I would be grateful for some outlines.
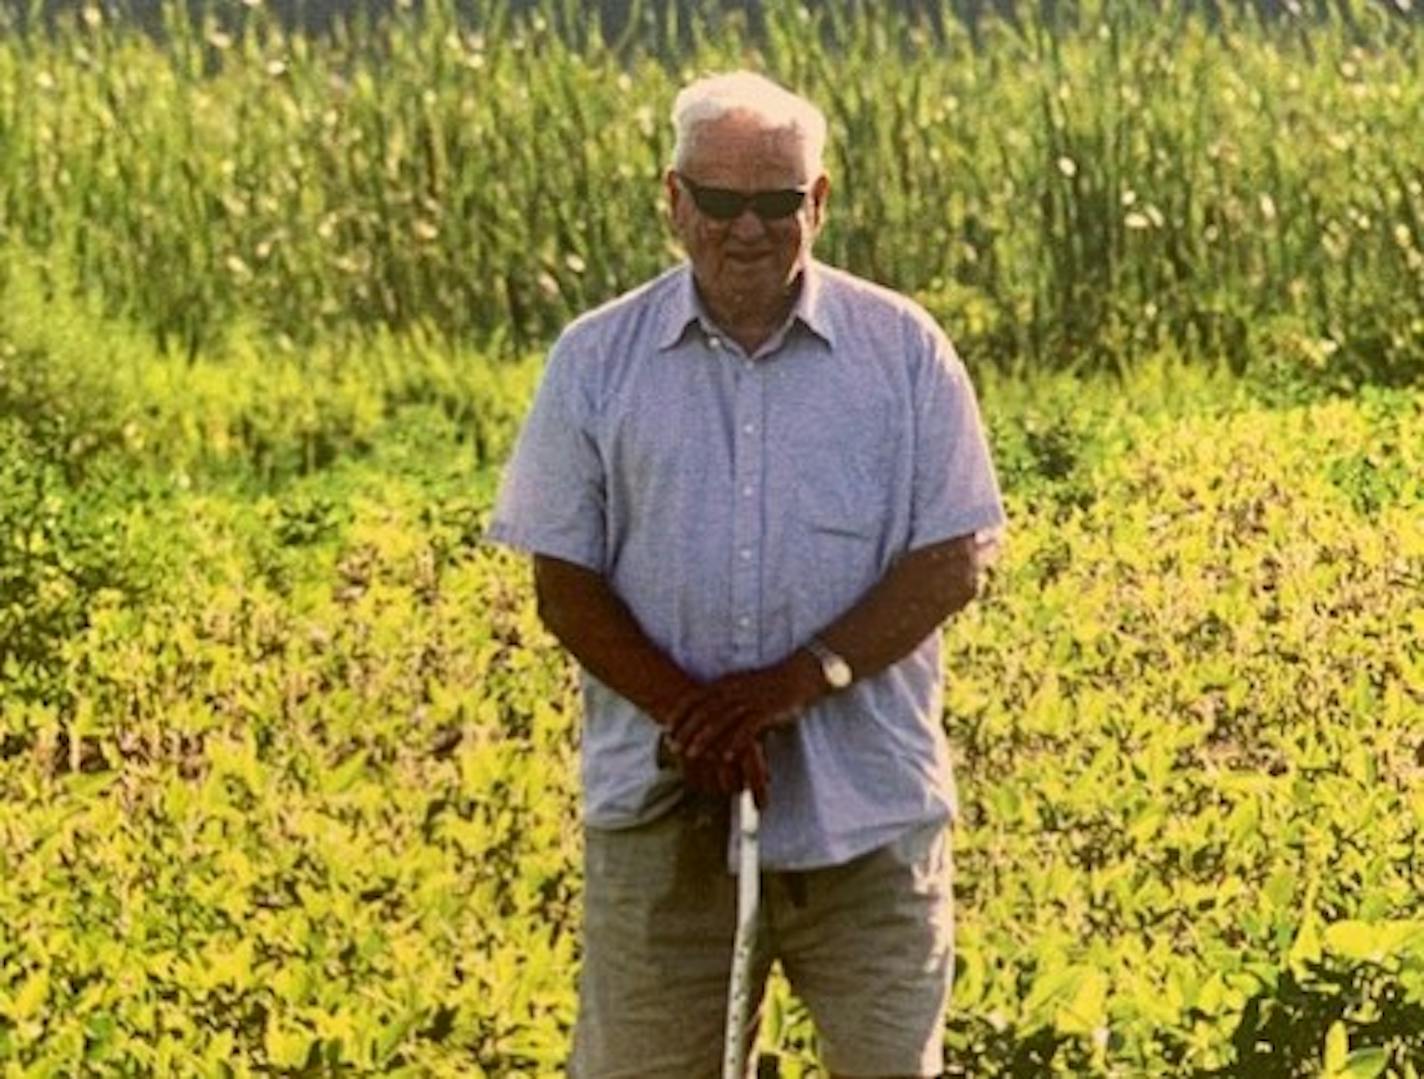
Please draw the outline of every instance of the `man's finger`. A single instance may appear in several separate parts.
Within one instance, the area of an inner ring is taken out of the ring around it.
[[[679,699],[665,718],[666,727],[686,742],[685,730],[704,722],[708,711],[717,712],[737,700],[744,700],[757,695],[747,691],[747,676],[743,674],[726,675],[698,688]]]
[[[668,729],[670,736],[685,749],[690,742],[703,727],[721,715],[726,706],[725,700],[716,687],[710,686],[683,710],[676,723]]]
[[[679,700],[664,720],[669,739],[675,747],[686,742],[688,731],[697,726],[699,716],[710,710],[717,695],[716,685],[708,685],[689,693]]]
[[[769,768],[761,744],[753,741],[750,751],[743,756],[743,773],[747,786],[752,792],[755,803],[759,809],[765,808],[768,800],[770,780]]]
[[[745,785],[743,772],[737,764],[718,761],[716,765],[720,783],[720,793],[734,795],[738,793]]]
[[[687,755],[694,758],[711,753],[722,746],[725,739],[736,732],[739,726],[751,712],[745,704],[723,704],[717,712],[709,716],[685,742]]]
[[[684,758],[680,764],[684,780],[689,787],[702,793],[714,795],[733,795],[742,785],[735,768],[729,768],[721,763],[707,759],[691,761]]]
[[[753,746],[759,746],[758,737],[769,724],[768,717],[756,710],[749,710],[745,719],[731,732],[721,748],[725,759],[736,759],[749,752]]]

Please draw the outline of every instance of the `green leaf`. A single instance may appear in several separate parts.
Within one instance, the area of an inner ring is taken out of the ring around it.
[[[987,982],[987,971],[982,949],[976,945],[962,945],[956,949],[957,970],[953,990],[953,998],[960,1009],[970,1010],[981,1001],[985,993]]]
[[[1388,1055],[1385,1049],[1377,1047],[1359,1049],[1350,1053],[1341,1074],[1348,1079],[1373,1079],[1383,1073],[1388,1063]]]
[[[1295,883],[1295,875],[1287,870],[1277,870],[1268,880],[1263,888],[1263,896],[1277,909],[1284,909],[1290,906],[1294,897]]]
[[[1317,918],[1313,910],[1307,907],[1293,943],[1288,954],[1288,962],[1293,972],[1299,977],[1304,975],[1308,965],[1319,961],[1322,955],[1322,946]]]
[[[382,1026],[375,1040],[375,1061],[383,1064],[390,1058],[418,1021],[419,1015],[412,1013],[408,1013],[390,1023]]]
[[[1346,1063],[1349,1051],[1347,1031],[1344,1022],[1337,1020],[1329,1029],[1326,1036],[1323,1063],[1324,1071],[1329,1075],[1334,1075],[1342,1070]]]
[[[264,1047],[271,1062],[282,1067],[298,1067],[305,1063],[313,1040],[309,1031],[300,1028],[294,1029],[284,1029],[275,1015],[269,1022],[264,1036]]]
[[[351,787],[360,777],[364,769],[368,754],[366,750],[360,750],[352,755],[324,777],[321,785],[324,792],[328,794],[342,793]]]
[[[112,1013],[105,1010],[100,1010],[88,1016],[85,1022],[85,1034],[89,1045],[88,1054],[100,1055],[114,1035],[117,1025]]]
[[[50,984],[49,973],[46,968],[34,972],[27,978],[12,1001],[8,1010],[11,1018],[16,1021],[23,1021],[36,1015],[43,1006],[48,997]]]
[[[1374,926],[1357,920],[1344,920],[1331,925],[1324,931],[1324,946],[1333,953],[1354,960],[1378,960],[1382,955],[1381,935]]]
[[[212,984],[226,983],[239,992],[245,991],[251,985],[251,969],[255,942],[250,938],[245,938],[238,943],[230,953],[212,959],[210,976]]]
[[[1055,1013],[1054,1025],[1061,1033],[1091,1036],[1106,1024],[1106,1007],[1109,983],[1107,977],[1100,971],[1090,968],[1077,968],[1076,981],[1072,989],[1070,1000]]]
[[[1053,1014],[1062,1003],[1067,1000],[1076,987],[1076,972],[1074,967],[1050,967],[1038,975],[1024,1003],[1024,1009],[1032,1022],[1046,1024],[1051,1020]]]
[[[106,771],[94,773],[78,773],[67,775],[62,782],[67,794],[80,801],[96,798],[107,790],[118,779],[118,773],[113,771]]]

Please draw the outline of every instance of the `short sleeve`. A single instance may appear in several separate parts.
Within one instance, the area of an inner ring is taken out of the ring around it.
[[[504,471],[487,538],[511,547],[572,562],[599,573],[604,572],[606,487],[601,458],[593,433],[589,403],[577,384],[578,348],[566,335],[552,350],[534,400]]]
[[[935,326],[924,330],[925,355],[916,377],[913,494],[910,547],[914,549],[973,533],[981,549],[990,550],[996,545],[1005,523],[1002,501],[974,391],[964,366],[947,337]]]

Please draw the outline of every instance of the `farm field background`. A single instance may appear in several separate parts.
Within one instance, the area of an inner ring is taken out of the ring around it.
[[[540,349],[561,320],[674,258],[655,213],[666,109],[682,73],[750,61],[826,102],[839,155],[827,258],[915,293],[943,320],[978,382],[1013,526],[985,595],[948,633],[946,714],[965,817],[955,836],[960,956],[946,1042],[952,1075],[1412,1075],[1424,1068],[1424,351],[1424,141],[1409,137],[1424,97],[1419,24],[1363,3],[1321,19],[1144,15],[1150,7],[1082,4],[949,30],[778,7],[761,33],[715,19],[698,36],[600,45],[551,6],[536,24],[467,26],[446,6],[332,40],[289,37],[256,6],[154,43],[90,9],[55,37],[0,35],[0,1069],[8,1075],[558,1075],[573,1011],[580,882],[574,672],[534,617],[525,566],[481,539],[500,468],[537,379]],[[762,1045],[786,1075],[816,1074],[806,1017],[777,985]]]

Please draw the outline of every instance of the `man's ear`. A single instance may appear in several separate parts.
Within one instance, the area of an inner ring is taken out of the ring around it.
[[[815,221],[818,226],[825,220],[830,189],[830,181],[827,174],[823,173],[812,184],[810,194],[815,213]]]
[[[664,175],[664,186],[667,199],[666,204],[666,209],[670,220],[674,220],[680,200],[684,193],[681,186],[677,181],[675,168],[669,166]]]

